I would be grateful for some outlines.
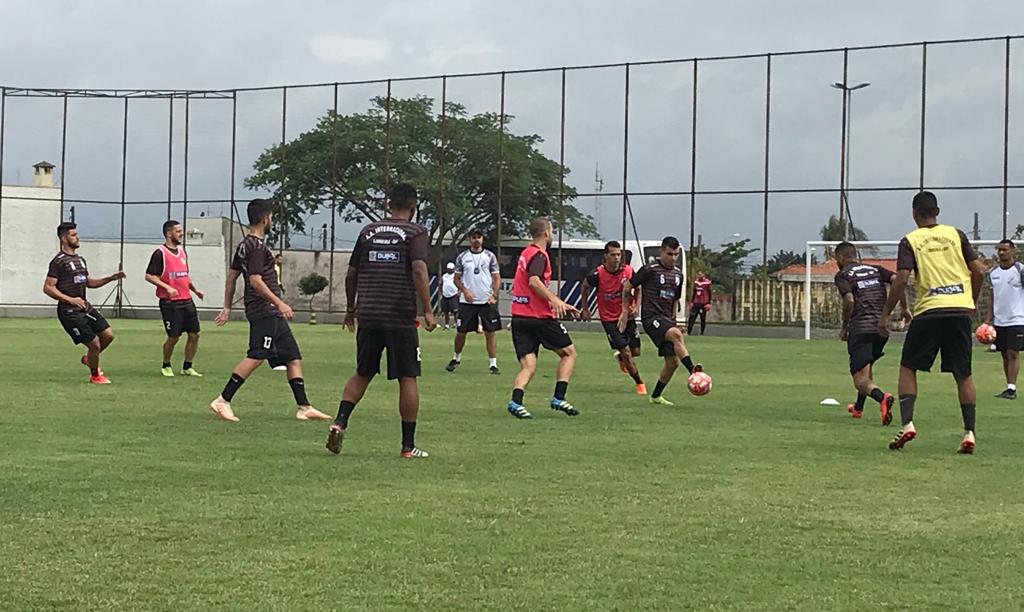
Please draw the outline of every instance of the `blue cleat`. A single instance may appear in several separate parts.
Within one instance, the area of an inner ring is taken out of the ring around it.
[[[560,400],[553,397],[550,405],[552,410],[563,412],[569,416],[577,416],[580,412],[573,407],[570,403],[564,400]]]
[[[528,412],[524,406],[513,401],[510,401],[507,406],[507,409],[510,414],[519,419],[533,419],[532,415]]]

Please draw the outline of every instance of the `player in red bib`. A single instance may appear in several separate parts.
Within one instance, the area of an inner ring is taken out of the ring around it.
[[[163,359],[161,374],[166,377],[174,377],[171,361],[173,351],[182,333],[188,333],[181,373],[187,376],[202,377],[194,368],[193,363],[198,348],[200,325],[196,307],[191,297],[193,293],[202,300],[205,294],[195,287],[190,278],[187,254],[182,244],[183,228],[179,221],[169,220],[163,224],[164,243],[155,250],[146,269],[145,279],[155,286],[167,339],[163,345]]]
[[[696,322],[699,316],[701,336],[704,335],[706,327],[706,316],[711,307],[712,295],[712,281],[707,277],[705,273],[701,272],[696,280],[694,281],[690,307],[690,311],[687,326],[687,335],[692,335]]]
[[[589,307],[591,288],[597,288],[597,305],[598,315],[615,356],[619,360],[620,369],[634,379],[637,395],[647,395],[646,387],[638,372],[634,357],[640,356],[640,340],[635,321],[635,317],[639,310],[639,290],[634,290],[634,302],[630,311],[625,332],[619,332],[618,324],[622,309],[622,285],[633,277],[633,271],[630,265],[622,263],[622,248],[619,242],[611,241],[606,244],[604,250],[604,262],[583,280],[581,291],[581,318],[588,321],[592,318]]]
[[[546,218],[535,218],[528,226],[533,242],[522,250],[517,264],[512,288],[511,327],[513,343],[521,368],[515,379],[512,398],[507,407],[510,414],[521,419],[533,418],[523,405],[525,389],[536,371],[538,350],[541,346],[556,353],[560,359],[557,369],[554,395],[550,403],[551,409],[576,417],[578,411],[565,400],[568,383],[573,371],[576,355],[572,341],[559,319],[568,314],[578,314],[578,310],[562,300],[548,288],[551,277],[551,265],[547,250],[551,243],[552,225]]]

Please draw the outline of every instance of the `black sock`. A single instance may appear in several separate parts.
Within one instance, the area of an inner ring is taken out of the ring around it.
[[[870,396],[872,399],[879,403],[883,401],[885,393],[881,389],[877,387],[871,391]]]
[[[164,361],[162,364],[162,368],[169,368],[171,367],[171,363],[169,362]]]
[[[299,377],[288,380],[288,382],[293,393],[297,406],[309,406],[309,402],[307,397],[303,378]]]
[[[514,388],[512,394],[512,401],[517,404],[522,405],[524,400],[524,390],[522,389]]]
[[[187,370],[192,368],[193,364],[191,361],[184,361],[183,364],[182,368],[183,370]],[[170,367],[168,363],[166,367]]]
[[[554,398],[560,400],[564,401],[567,390],[568,385],[568,381],[557,381],[554,392]]]
[[[339,425],[343,428],[347,428],[350,416],[355,407],[354,403],[343,399],[340,403],[335,423]]]
[[[638,372],[634,373],[631,373],[630,375],[636,384],[643,384],[642,378],[640,376]]]
[[[410,422],[402,421],[402,442],[403,450],[410,450],[415,447],[415,437],[416,421]]]
[[[688,355],[682,359],[682,363],[688,372],[692,374],[694,366],[693,362],[690,356]]]
[[[900,405],[900,412],[902,425],[905,425],[913,420],[914,406],[916,399],[916,395],[900,395],[899,401]]]
[[[976,406],[972,404],[961,404],[961,409],[964,427],[965,431],[969,431],[973,432],[975,429]]]
[[[99,369],[97,368],[90,368],[91,375],[94,377],[98,377],[99,375]]]
[[[858,411],[863,411],[865,403],[867,396],[861,393],[858,393],[857,398],[855,404],[855,409]]]
[[[222,392],[221,397],[226,401],[230,402],[237,391],[244,383],[245,379],[241,377],[233,372]]]
[[[656,384],[653,392],[651,396],[653,398],[660,397],[662,393],[667,385],[667,383],[662,381],[659,379]]]

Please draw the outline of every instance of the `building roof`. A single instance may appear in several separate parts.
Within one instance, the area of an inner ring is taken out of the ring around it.
[[[838,267],[834,259],[830,258],[827,261],[811,266],[811,273],[812,277],[834,277],[839,271]],[[779,271],[777,274],[780,278],[785,277],[787,278],[798,277],[803,280],[806,274],[806,263],[798,263],[787,267]],[[866,258],[861,260],[862,263],[877,266],[884,267],[892,271],[896,270],[897,259],[876,259]]]
[[[37,163],[33,165],[33,168],[40,169],[48,169],[46,168],[52,169],[56,167],[54,165],[44,160]]]

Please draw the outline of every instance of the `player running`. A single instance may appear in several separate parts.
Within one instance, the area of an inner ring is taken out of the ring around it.
[[[683,332],[676,323],[683,282],[683,274],[676,266],[680,253],[680,245],[676,237],[668,236],[663,239],[658,258],[635,273],[632,278],[623,283],[622,293],[623,309],[620,315],[618,329],[624,333],[628,327],[629,314],[632,304],[634,288],[642,289],[641,319],[644,330],[658,349],[658,355],[664,357],[665,363],[650,399],[650,403],[669,406],[675,405],[661,395],[681,362],[691,374],[703,370],[703,365],[693,363],[684,341]]]
[[[501,320],[496,306],[501,284],[498,262],[494,253],[483,247],[484,233],[475,229],[470,235],[470,248],[464,251],[456,258],[454,282],[460,294],[453,358],[446,367],[447,371],[452,372],[460,365],[462,352],[469,332],[481,329],[485,336],[486,349],[489,357],[489,370],[492,375],[500,374],[497,364],[496,332],[501,330]]]
[[[205,294],[195,287],[190,278],[187,254],[182,244],[183,228],[178,221],[168,220],[162,226],[165,243],[154,251],[146,270],[145,279],[156,287],[156,293],[167,338],[163,346],[163,358],[161,373],[164,377],[175,377],[170,361],[173,351],[182,333],[188,333],[181,373],[186,376],[201,377],[202,375],[193,368],[193,362],[198,349],[200,326],[197,310],[191,296],[192,292],[202,300]]]
[[[708,278],[704,272],[700,272],[693,285],[693,292],[691,298],[690,309],[687,327],[687,335],[692,335],[698,316],[700,320],[700,329],[702,337],[705,334],[707,314],[711,307],[712,287],[712,281]]]
[[[915,276],[915,292],[914,317],[903,346],[899,379],[899,394],[902,428],[889,445],[891,450],[898,450],[917,436],[913,416],[917,393],[917,371],[930,371],[937,354],[942,354],[941,370],[952,374],[956,382],[965,433],[958,450],[962,454],[971,454],[975,447],[976,390],[972,376],[972,316],[987,270],[963,232],[953,227],[938,224],[939,209],[935,195],[923,190],[913,198],[912,214],[918,228],[905,236],[899,244],[897,270],[889,296],[878,323],[880,336],[888,336],[888,320],[896,304],[905,292],[911,271]]]
[[[230,403],[234,395],[252,373],[266,360],[272,367],[285,366],[289,383],[296,403],[296,420],[330,420],[329,416],[314,409],[308,401],[301,366],[301,353],[287,322],[293,315],[292,308],[281,299],[281,289],[275,269],[275,258],[263,241],[271,225],[274,206],[272,200],[254,199],[248,205],[249,233],[238,246],[227,274],[224,307],[214,320],[218,326],[223,326],[229,319],[237,278],[243,276],[245,314],[249,324],[249,348],[246,357],[238,363],[220,395],[209,406],[220,419],[235,422],[239,420],[233,412]]]
[[[1015,244],[1010,240],[1002,240],[997,247],[998,265],[992,268],[988,274],[991,310],[986,320],[989,325],[994,324],[997,333],[995,347],[1002,354],[1003,366],[1007,386],[996,398],[1013,400],[1017,398],[1016,382],[1020,367],[1019,352],[1024,346],[1024,281],[1024,265],[1015,261]]]
[[[529,228],[532,241],[521,253],[518,259],[512,288],[511,321],[512,340],[521,368],[515,379],[511,399],[507,406],[508,413],[519,419],[533,418],[523,404],[525,391],[536,370],[538,353],[541,346],[556,353],[560,358],[556,371],[556,384],[550,408],[574,417],[580,413],[565,398],[577,355],[570,336],[558,319],[580,312],[574,307],[566,303],[549,289],[552,270],[548,253],[553,234],[551,222],[541,217],[531,221]]]
[[[90,384],[107,384],[111,382],[99,367],[99,355],[114,341],[114,334],[107,321],[86,299],[86,288],[99,288],[126,277],[123,270],[99,279],[90,277],[85,259],[77,254],[80,243],[76,223],[64,222],[57,226],[57,232],[60,242],[60,252],[50,261],[43,289],[44,294],[57,301],[58,319],[75,344],[86,345],[87,353],[81,357],[81,363],[90,369]]]
[[[640,354],[640,341],[635,319],[639,306],[639,290],[634,291],[635,300],[628,317],[627,326],[624,332],[620,332],[618,328],[619,317],[622,313],[622,284],[633,277],[633,271],[630,265],[621,263],[623,253],[620,243],[616,241],[609,241],[604,248],[604,262],[583,280],[581,291],[581,318],[586,321],[592,320],[588,302],[592,288],[597,288],[597,307],[599,317],[614,355],[619,363],[620,369],[635,381],[637,395],[646,395],[647,391],[644,383],[638,372],[635,360]]]
[[[417,380],[421,373],[420,354],[416,324],[417,297],[422,307],[426,331],[433,331],[437,325],[431,305],[427,264],[428,240],[425,228],[413,222],[417,211],[417,192],[410,184],[397,183],[390,192],[389,218],[369,224],[361,230],[351,255],[346,280],[347,309],[345,323],[349,330],[356,332],[357,370],[345,385],[337,415],[329,430],[326,446],[331,453],[340,453],[351,415],[375,375],[379,374],[382,354],[387,351],[387,379],[398,380],[402,441],[400,456],[404,458],[426,458],[429,454],[415,446],[415,433],[419,408],[419,394]]]
[[[858,394],[856,403],[848,406],[849,413],[856,419],[861,419],[866,398],[870,397],[880,405],[882,425],[891,424],[894,396],[881,390],[873,380],[873,364],[883,356],[888,337],[878,334],[879,318],[887,299],[886,285],[891,284],[894,274],[887,268],[860,263],[855,246],[848,242],[842,242],[835,248],[834,255],[839,270],[834,279],[835,285],[843,302],[843,323],[840,339],[847,342],[851,375]],[[900,303],[904,319],[909,321],[910,315],[904,296]]]

